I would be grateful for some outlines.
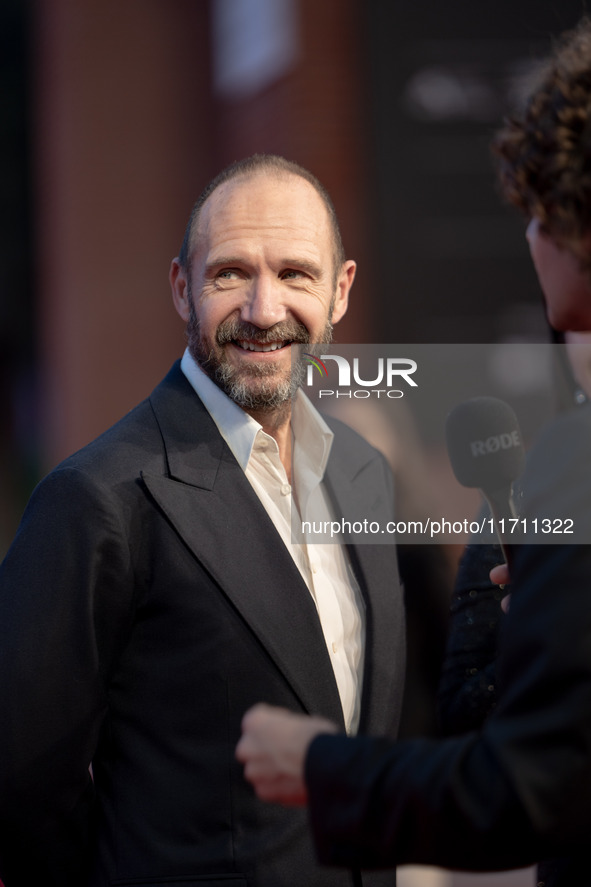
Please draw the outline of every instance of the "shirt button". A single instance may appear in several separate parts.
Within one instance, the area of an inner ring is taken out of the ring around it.
[[[291,492],[291,486],[288,484],[283,484],[281,488],[281,493],[284,497],[285,496],[289,495]]]
[[[260,438],[257,445],[260,450],[264,450],[267,449],[269,442],[264,438]]]
[[[332,642],[332,649],[333,653],[337,653],[337,646],[336,642]]]
[[[311,561],[310,566],[313,574],[316,574],[318,571],[318,567],[317,563]]]

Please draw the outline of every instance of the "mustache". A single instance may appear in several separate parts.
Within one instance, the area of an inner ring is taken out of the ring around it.
[[[239,339],[244,339],[263,345],[281,340],[299,344],[308,344],[310,340],[310,335],[306,327],[300,322],[296,320],[282,321],[266,329],[262,329],[248,322],[242,321],[236,318],[229,318],[220,324],[216,332],[216,343],[220,346]]]

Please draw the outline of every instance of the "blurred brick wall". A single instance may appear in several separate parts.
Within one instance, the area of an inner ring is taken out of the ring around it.
[[[211,172],[209,126],[212,116],[209,97],[208,20],[206,4],[185,0],[163,3],[146,0],[38,0],[35,38],[37,46],[35,133],[38,322],[41,359],[40,376],[43,407],[43,435],[47,467],[96,436],[149,392],[184,346],[184,327],[171,306],[167,277],[170,259],[177,253],[196,189]]]

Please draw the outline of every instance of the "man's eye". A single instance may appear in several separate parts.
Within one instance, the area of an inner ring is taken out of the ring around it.
[[[217,276],[222,279],[227,280],[236,279],[238,275],[236,270],[230,269],[225,269],[220,271]]]
[[[281,274],[282,279],[295,279],[299,278],[303,276],[303,272],[297,270],[291,269],[287,269]]]

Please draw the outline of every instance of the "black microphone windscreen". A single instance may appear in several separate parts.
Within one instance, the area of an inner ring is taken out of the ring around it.
[[[486,492],[496,491],[510,485],[523,471],[525,458],[518,421],[513,409],[502,400],[491,397],[478,397],[460,404],[451,411],[446,420],[446,438],[449,457],[457,480],[464,486],[478,488]]]

